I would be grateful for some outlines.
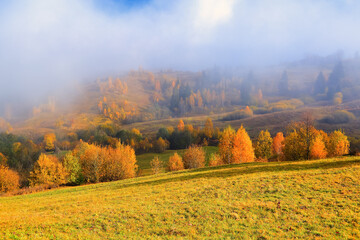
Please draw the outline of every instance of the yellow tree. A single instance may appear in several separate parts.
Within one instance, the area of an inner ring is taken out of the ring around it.
[[[205,153],[201,146],[190,146],[185,152],[183,158],[184,167],[187,169],[204,167],[205,165]]]
[[[45,146],[45,150],[48,151],[54,151],[55,149],[55,145],[56,137],[54,133],[48,133],[50,134],[45,134],[44,137],[44,141],[43,141]]]
[[[156,156],[151,160],[150,164],[154,175],[155,174],[159,174],[161,171],[163,164],[161,160],[160,160],[158,156]]]
[[[310,157],[313,159],[321,159],[326,158],[327,154],[327,152],[325,144],[323,140],[322,139],[321,135],[317,135],[312,142],[310,148]]]
[[[264,131],[261,131],[258,137],[255,149],[255,153],[257,158],[264,159],[269,159],[272,155],[272,147],[273,141],[269,132],[268,133],[268,130]]]
[[[330,157],[331,156],[341,156],[349,153],[349,150],[350,144],[346,135],[340,130],[335,130],[329,137],[329,145],[328,149]]]
[[[174,171],[183,170],[184,168],[184,166],[181,156],[179,156],[176,152],[174,155],[169,158],[168,169],[170,171]]]
[[[7,156],[4,156],[0,151],[0,166],[7,166],[7,162],[9,160],[5,157]]]
[[[281,156],[283,154],[284,142],[285,139],[282,132],[278,132],[274,138],[273,139],[273,150],[274,154],[278,155],[276,156]]]
[[[204,129],[204,133],[205,135],[208,139],[212,137],[213,135],[214,130],[212,120],[209,118],[208,117],[205,123]]]
[[[7,192],[15,190],[19,188],[20,184],[20,178],[17,172],[14,171],[5,166],[1,165],[0,166],[0,193],[3,192]]]
[[[234,129],[231,128],[231,126],[229,126],[225,129],[224,129],[219,142],[219,150],[221,158],[224,163],[229,164],[232,162],[232,149],[233,145],[232,142],[235,135],[235,133]]]
[[[179,121],[177,127],[178,131],[184,131],[185,127],[185,125],[182,119],[180,120]]]
[[[33,171],[30,174],[30,185],[32,186],[45,184],[46,185],[59,185],[64,184],[66,183],[67,171],[55,156],[48,155],[44,154],[41,154],[37,162],[35,163]]]
[[[243,126],[241,126],[236,133],[233,140],[232,155],[232,159],[231,163],[252,162],[254,161],[255,156],[254,151],[251,140],[248,134]]]

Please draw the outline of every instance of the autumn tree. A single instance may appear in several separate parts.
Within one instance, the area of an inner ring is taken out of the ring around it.
[[[79,158],[72,153],[68,153],[64,156],[63,163],[63,164],[67,172],[67,182],[71,184],[77,185],[81,184],[84,180],[81,167]]]
[[[181,156],[176,153],[174,155],[169,158],[168,169],[170,171],[174,171],[183,170],[184,168],[184,164],[182,160]]]
[[[153,174],[158,174],[160,173],[163,166],[163,164],[161,160],[160,160],[158,156],[155,156],[150,162],[151,167]]]
[[[177,127],[177,130],[180,131],[184,131],[185,127],[185,125],[183,121],[184,120],[179,120]]]
[[[310,155],[311,159],[321,159],[326,158],[327,154],[327,152],[326,147],[321,135],[317,135],[314,139],[311,144],[310,151]]]
[[[160,137],[155,141],[154,146],[154,148],[155,152],[160,153],[164,152],[169,146],[169,142],[166,140],[165,140],[161,137]]]
[[[8,192],[13,191],[19,188],[20,184],[20,178],[17,172],[14,171],[3,165],[0,165],[0,193],[3,192]]]
[[[44,141],[43,141],[45,148],[46,151],[54,151],[55,149],[55,145],[56,137],[54,133],[48,133],[50,134],[45,134],[44,137]]]
[[[205,137],[209,138],[207,139],[212,138],[214,131],[212,120],[209,118],[208,117],[205,123],[204,130]]]
[[[224,129],[219,142],[219,150],[221,158],[224,163],[229,164],[232,162],[232,156],[233,140],[235,133],[234,129],[231,128],[231,126],[228,126],[228,127]]]
[[[304,142],[301,138],[297,130],[294,130],[287,135],[284,142],[285,147],[284,145],[283,151],[285,159],[290,161],[294,160],[305,159],[306,157],[306,150],[304,152],[304,149],[306,149],[306,144]]]
[[[255,148],[255,154],[257,158],[264,159],[269,159],[272,155],[272,147],[273,141],[270,134],[268,130],[264,131],[261,131],[258,137]]]
[[[190,146],[185,152],[183,157],[184,167],[187,169],[196,168],[200,168],[205,166],[205,153],[202,147],[193,145],[194,146]]]
[[[241,126],[236,133],[233,140],[232,145],[232,159],[231,163],[252,162],[253,162],[255,157],[254,150],[252,144],[252,142],[248,134],[243,126]]]
[[[4,156],[0,151],[0,166],[7,166],[7,162],[9,160],[5,157],[7,156]]]
[[[223,162],[220,156],[221,155],[215,154],[217,153],[212,153],[209,158],[209,166],[218,166],[223,165]]]
[[[33,171],[30,174],[30,184],[31,186],[40,185],[54,185],[58,186],[66,183],[66,178],[67,174],[66,170],[56,157],[51,155],[41,154],[37,162],[35,163]]]
[[[329,145],[328,149],[330,157],[331,156],[341,156],[349,153],[349,149],[350,145],[349,141],[346,135],[340,130],[337,130],[330,134],[329,139]]]
[[[278,156],[282,156],[283,152],[284,144],[284,140],[285,140],[282,132],[278,132],[274,138],[273,139],[273,150],[274,154]]]

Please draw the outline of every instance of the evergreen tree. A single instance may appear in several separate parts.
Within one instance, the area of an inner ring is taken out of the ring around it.
[[[281,78],[279,82],[279,86],[278,87],[280,95],[287,95],[289,92],[288,76],[287,71],[284,71]]]
[[[329,77],[328,84],[328,91],[327,93],[328,99],[333,99],[334,95],[338,92],[341,92],[342,88],[342,79],[343,79],[345,75],[342,63],[340,61],[334,68],[332,72]]]
[[[315,95],[320,94],[324,94],[326,90],[326,81],[324,76],[322,72],[319,73],[314,85],[314,93]]]

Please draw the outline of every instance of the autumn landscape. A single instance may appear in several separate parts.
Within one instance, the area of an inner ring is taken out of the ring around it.
[[[52,1],[0,1],[0,199],[0,239],[360,239],[360,54],[360,36],[358,32],[360,4],[355,1],[267,1],[206,0],[166,2],[162,0]]]

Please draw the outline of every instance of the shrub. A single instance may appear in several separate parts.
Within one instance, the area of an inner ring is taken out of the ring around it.
[[[193,145],[194,146],[190,146],[185,152],[183,157],[184,167],[187,169],[204,167],[205,165],[205,153],[202,147],[197,146]]]
[[[151,160],[150,164],[152,169],[153,174],[159,174],[162,168],[163,164],[161,160],[160,160],[158,156],[156,156]]]
[[[218,166],[223,165],[223,161],[222,161],[220,156],[218,154],[214,153],[212,153],[209,158],[209,166]]]
[[[184,164],[182,160],[181,156],[179,156],[176,152],[174,155],[169,158],[168,169],[170,171],[174,171],[183,170],[184,168]]]
[[[270,104],[270,109],[274,112],[288,110],[293,110],[299,107],[304,105],[304,104],[301,100],[297,99],[291,99],[289,100],[284,100],[274,103]]]
[[[48,155],[44,154],[41,154],[37,162],[35,163],[33,171],[30,174],[30,184],[31,186],[40,185],[53,185],[58,186],[62,184],[66,183],[67,172],[63,166],[58,160],[55,156]]]
[[[304,159],[306,158],[306,152],[303,150],[306,148],[305,144],[299,133],[295,130],[286,136],[285,141],[285,147],[284,145],[283,151],[285,159],[290,161]]]
[[[6,192],[13,191],[19,188],[19,182],[20,178],[18,174],[14,171],[5,166],[0,165],[0,192]]]
[[[229,121],[242,119],[247,118],[253,116],[253,111],[247,106],[246,108],[242,110],[238,110],[228,114],[221,119],[224,121]]]
[[[327,116],[320,120],[321,122],[331,124],[339,124],[348,123],[356,119],[356,118],[353,113],[349,112],[345,110],[339,110]]]

